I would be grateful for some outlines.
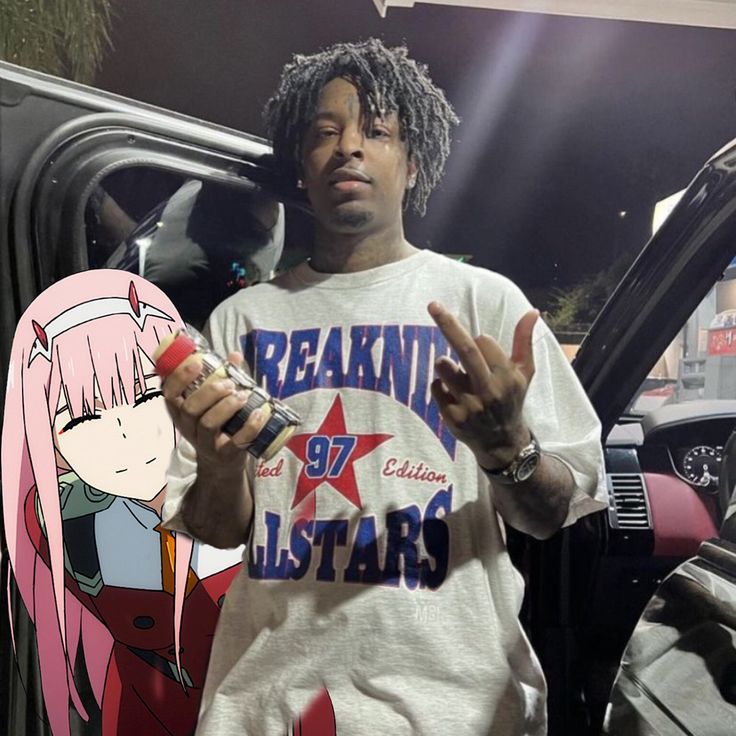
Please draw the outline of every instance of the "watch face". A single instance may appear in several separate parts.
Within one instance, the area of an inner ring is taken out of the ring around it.
[[[540,459],[539,454],[534,453],[522,461],[516,472],[517,481],[522,482],[530,478],[538,466]]]

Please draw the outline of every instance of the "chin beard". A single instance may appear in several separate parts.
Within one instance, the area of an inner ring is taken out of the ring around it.
[[[373,218],[373,213],[364,210],[350,211],[343,210],[335,212],[332,219],[335,225],[351,229],[359,229],[368,224]]]

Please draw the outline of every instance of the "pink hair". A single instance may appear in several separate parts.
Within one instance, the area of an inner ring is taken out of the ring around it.
[[[72,275],[51,286],[34,300],[18,322],[12,348],[2,434],[2,486],[5,529],[12,571],[21,597],[35,626],[44,701],[54,736],[70,736],[69,700],[84,720],[88,719],[73,678],[80,637],[86,667],[97,703],[101,706],[105,679],[113,643],[109,630],[64,585],[64,549],[57,469],[52,428],[60,393],[64,394],[72,417],[81,415],[86,402],[94,407],[95,387],[105,408],[134,401],[136,380],[144,377],[140,351],[150,357],[161,338],[183,324],[172,302],[159,289],[138,276],[121,271],[97,270]],[[77,325],[51,339],[51,360],[37,354],[29,364],[30,351],[37,336],[32,321],[43,327],[55,317],[78,304],[106,297],[127,297],[132,281],[140,301],[164,312],[171,320],[149,315],[141,329],[130,314],[114,314]],[[179,654],[181,621],[188,569],[192,551],[192,539],[179,533],[176,538],[174,608],[174,640],[177,664],[181,673]],[[34,547],[25,520],[25,501],[34,488],[38,495],[48,542],[50,569]],[[15,641],[10,610],[11,634],[15,650]]]

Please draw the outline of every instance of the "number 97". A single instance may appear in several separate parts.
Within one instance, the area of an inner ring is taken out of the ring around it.
[[[323,435],[314,435],[308,441],[306,447],[306,454],[308,463],[304,471],[309,479],[330,478],[336,478],[340,476],[346,464],[356,445],[356,436],[340,435],[330,437]]]

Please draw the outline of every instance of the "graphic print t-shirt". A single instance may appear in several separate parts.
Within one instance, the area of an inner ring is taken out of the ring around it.
[[[509,354],[515,325],[530,305],[507,279],[424,250],[404,260],[355,274],[324,275],[304,264],[269,283],[241,292],[216,309],[209,327],[214,348],[223,353],[240,348],[253,375],[271,394],[289,403],[304,419],[286,447],[269,462],[253,462],[248,470],[256,508],[244,566],[227,595],[213,649],[198,734],[281,734],[325,687],[333,704],[338,734],[478,734],[539,736],[545,732],[544,680],[517,618],[524,589],[505,549],[502,525],[493,507],[488,483],[469,450],[449,433],[429,392],[436,358],[453,352],[425,309],[430,300],[440,300],[472,334],[491,334]],[[546,452],[556,455],[568,465],[578,485],[566,523],[606,506],[598,422],[553,335],[540,320],[534,332],[535,374],[526,397],[524,416]],[[180,500],[195,477],[194,450],[182,441],[172,466],[164,517],[176,528]]]

